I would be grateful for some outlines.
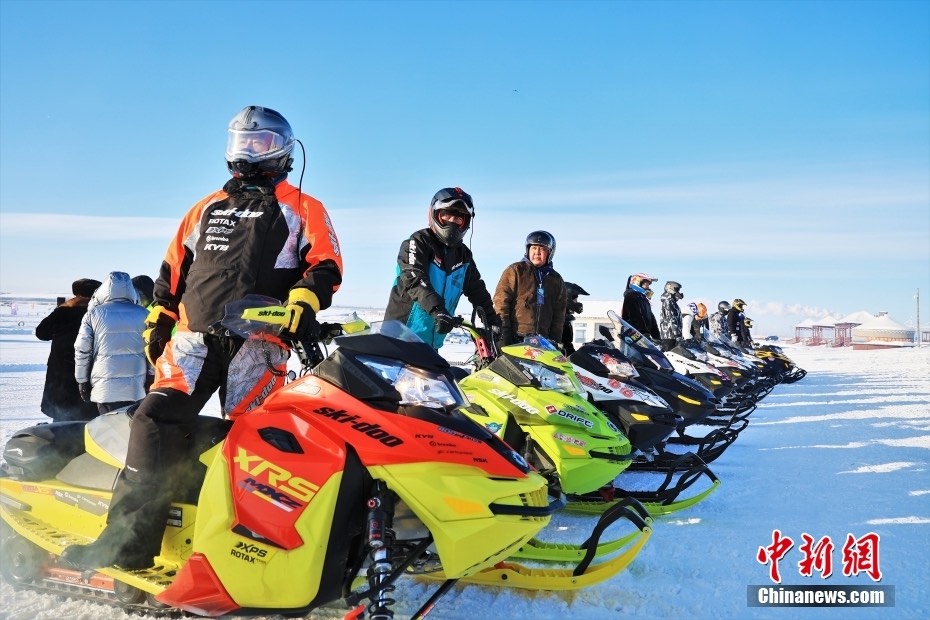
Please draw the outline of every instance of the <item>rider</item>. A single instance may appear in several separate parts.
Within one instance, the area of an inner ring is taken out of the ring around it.
[[[718,311],[709,317],[709,325],[712,336],[716,339],[726,341],[730,341],[730,332],[727,317],[729,311],[731,307],[729,302],[721,300],[718,304]]]
[[[454,314],[461,296],[465,294],[472,306],[484,309],[486,324],[495,334],[500,332],[500,320],[494,310],[490,294],[477,268],[470,248],[462,242],[475,214],[472,197],[459,187],[441,189],[433,196],[428,211],[428,227],[415,232],[401,244],[397,261],[397,274],[391,290],[384,318],[401,320],[424,341],[438,350],[444,343],[445,337],[455,326]]]
[[[287,182],[295,141],[291,127],[282,115],[269,108],[248,106],[235,115],[228,126],[227,166],[232,177],[223,187],[195,204],[182,220],[164,258],[154,292],[154,305],[147,319],[146,352],[156,371],[155,383],[133,417],[125,466],[115,486],[106,526],[94,544],[68,546],[61,557],[76,566],[95,568],[117,564],[126,569],[149,568],[160,549],[173,492],[179,483],[176,465],[184,462],[189,437],[195,427],[198,413],[218,389],[224,414],[234,418],[255,407],[282,382],[289,351],[282,341],[272,336],[248,341],[210,329],[223,316],[225,304],[253,293],[287,300],[288,322],[284,337],[304,341],[318,330],[315,313],[328,307],[342,280],[342,259],[336,235],[323,204]]]
[[[659,328],[650,304],[650,298],[652,297],[651,284],[656,278],[645,273],[637,273],[629,277],[624,295],[621,316],[624,320],[643,334],[658,343],[660,339]]]
[[[583,310],[583,304],[577,299],[581,295],[589,295],[582,287],[574,283],[569,282],[565,282],[567,302],[565,321],[562,338],[562,345],[563,351],[567,354],[575,353],[573,322],[576,314],[580,314]]]
[[[567,306],[567,296],[563,279],[553,267],[552,263],[556,247],[555,237],[546,231],[540,230],[529,233],[524,243],[525,251],[523,258],[505,268],[501,276],[494,295],[494,305],[503,322],[502,333],[502,344],[506,345],[521,342],[525,336],[537,334],[548,339],[557,345],[561,344]]]
[[[744,323],[746,303],[741,298],[734,299],[726,316],[727,324],[730,338],[733,343],[743,346],[748,339]]]
[[[682,313],[678,303],[684,297],[681,291],[681,284],[675,281],[667,281],[664,287],[664,292],[661,297],[661,319],[659,324],[662,349],[668,351],[675,347],[682,338],[683,328]]]

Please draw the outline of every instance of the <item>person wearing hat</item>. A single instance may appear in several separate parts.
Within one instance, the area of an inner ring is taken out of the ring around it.
[[[101,284],[98,280],[83,278],[72,282],[72,297],[61,304],[39,323],[35,332],[37,338],[44,341],[51,341],[51,348],[47,363],[47,370],[40,408],[42,412],[56,422],[63,421],[85,421],[93,418],[98,414],[97,405],[84,401],[81,397],[75,375],[75,353],[74,344],[91,297]]]
[[[472,197],[459,187],[440,189],[433,197],[428,208],[428,226],[415,232],[402,242],[398,254],[396,272],[384,316],[385,320],[398,320],[404,323],[425,342],[437,350],[444,344],[445,336],[457,325],[454,316],[460,297],[464,294],[474,308],[482,308],[485,314],[486,326],[499,335],[501,322],[495,311],[490,294],[479,272],[470,248],[462,242],[475,213]]]
[[[538,335],[548,339],[558,347],[562,342],[567,306],[567,294],[563,277],[554,269],[553,262],[557,242],[552,234],[543,230],[530,232],[524,243],[524,254],[522,258],[506,267],[501,276],[494,295],[494,305],[502,320],[502,345],[522,343],[526,336]]]
[[[573,323],[576,314],[583,312],[583,304],[577,299],[581,295],[589,295],[581,286],[571,282],[564,282],[567,298],[565,321],[562,338],[562,348],[566,355],[568,355],[575,352]]]
[[[644,273],[637,273],[628,278],[627,287],[623,296],[623,303],[621,311],[621,318],[656,343],[660,342],[661,337],[657,321],[651,308],[650,299],[652,297],[651,284],[656,278]]]
[[[154,282],[150,276],[144,274],[132,278],[131,281],[138,295],[140,305],[145,308],[149,309],[154,300]]]
[[[331,218],[321,202],[288,181],[297,140],[288,121],[277,110],[249,105],[238,112],[227,125],[226,167],[230,176],[220,189],[200,199],[183,217],[165,253],[154,288],[154,302],[145,322],[145,355],[155,367],[155,382],[133,415],[124,467],[116,481],[105,527],[93,543],[68,545],[62,552],[63,561],[80,568],[98,568],[116,564],[128,570],[152,567],[161,549],[168,511],[176,486],[175,476],[188,450],[188,439],[197,426],[199,412],[217,391],[223,416],[234,419],[249,412],[282,385],[290,350],[287,342],[306,342],[320,336],[316,313],[331,307],[333,296],[342,283],[343,257]],[[254,293],[283,301],[286,323],[281,333],[248,340],[227,332],[215,332],[209,328],[224,317],[225,306]]]
[[[139,304],[138,295],[129,275],[125,272],[115,271],[110,273],[94,294],[88,310],[81,322],[81,327],[74,344],[75,354],[75,375],[82,398],[95,403],[102,414],[127,406],[144,397],[148,366],[145,355],[142,335],[148,311]]]
[[[727,314],[727,324],[730,338],[732,342],[741,346],[746,346],[745,343],[750,340],[746,332],[745,321],[745,313],[746,303],[741,299],[737,298],[730,304],[730,308]]]
[[[678,303],[683,297],[681,290],[681,284],[675,281],[667,281],[661,299],[661,308],[659,328],[661,336],[661,346],[663,350],[668,351],[675,347],[682,338],[683,328],[682,313]]]

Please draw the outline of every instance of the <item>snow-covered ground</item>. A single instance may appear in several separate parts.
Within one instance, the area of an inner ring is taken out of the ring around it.
[[[568,593],[531,592],[458,585],[439,604],[429,617],[468,620],[479,617],[580,618],[634,617],[677,618],[872,618],[930,618],[930,348],[881,351],[788,346],[785,351],[810,374],[797,384],[777,386],[750,417],[751,425],[712,466],[723,485],[703,503],[677,514],[657,519],[652,537],[628,570],[595,587]],[[0,316],[0,441],[5,442],[14,431],[45,420],[39,410],[48,345],[31,335],[43,309],[30,316],[23,308],[19,317]],[[779,563],[782,585],[861,586],[894,586],[894,608],[803,607],[783,608],[747,606],[747,586],[771,584],[768,565],[757,561],[757,551],[772,544],[774,530],[796,543]],[[0,618],[22,620],[95,619],[113,620],[132,617],[114,608],[13,589],[0,584]],[[877,562],[882,578],[877,582],[865,571],[853,576],[843,575],[843,547],[848,535],[865,540],[872,532],[878,536]],[[828,536],[835,546],[832,554],[833,574],[825,579],[816,567],[810,577],[800,575],[802,535],[809,534],[815,542]],[[398,618],[411,615],[436,585],[402,579],[396,592]],[[580,540],[595,518],[559,514],[543,537]],[[325,608],[312,617],[341,618],[342,611]],[[461,357],[462,344],[448,348],[449,357]],[[216,414],[218,408],[211,402],[207,412]]]

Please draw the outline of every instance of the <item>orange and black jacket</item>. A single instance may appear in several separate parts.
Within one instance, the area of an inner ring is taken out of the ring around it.
[[[155,303],[179,314],[178,328],[205,333],[209,326],[223,318],[226,304],[250,294],[262,295],[285,301],[291,288],[307,288],[317,296],[321,310],[330,306],[333,294],[341,284],[343,266],[339,243],[330,219],[321,202],[299,191],[285,180],[275,183],[265,179],[231,179],[222,189],[201,200],[188,211],[166,253],[154,290]]]

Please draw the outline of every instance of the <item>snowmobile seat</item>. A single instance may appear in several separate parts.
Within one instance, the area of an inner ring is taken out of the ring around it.
[[[84,432],[86,421],[63,421],[42,424],[19,431],[13,435],[4,448],[2,469],[8,476],[22,480],[33,481],[51,479],[74,458],[84,452]]]

